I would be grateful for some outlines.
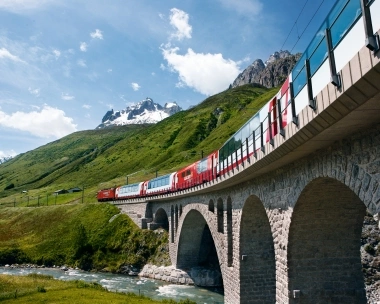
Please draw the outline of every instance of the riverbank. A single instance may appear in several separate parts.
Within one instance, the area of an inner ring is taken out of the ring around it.
[[[53,280],[53,276],[38,274],[29,274],[25,276],[20,276],[4,275],[0,274],[0,301],[3,303],[64,303],[99,304],[107,302],[112,303],[148,304],[169,303],[178,303],[173,300],[168,300],[160,301],[151,299],[141,295],[110,292],[99,284],[95,282],[85,282],[80,280],[70,281]],[[181,303],[195,303],[188,300],[178,302]]]
[[[200,288],[196,286],[171,284],[163,281],[140,277],[109,273],[97,272],[88,272],[80,270],[70,269],[65,271],[60,268],[42,268],[0,267],[0,274],[16,276],[23,276],[34,273],[51,276],[57,280],[66,281],[71,281],[80,280],[89,283],[97,283],[109,291],[127,293],[131,293],[143,295],[157,301],[168,300],[172,300],[179,301],[189,299],[199,304],[208,303],[206,304],[223,303],[224,299],[223,295],[204,288]]]

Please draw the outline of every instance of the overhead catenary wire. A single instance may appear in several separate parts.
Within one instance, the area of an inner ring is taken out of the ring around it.
[[[286,38],[284,42],[281,47],[281,51],[282,50],[289,37],[297,23],[297,22],[301,15],[304,9],[309,1],[310,0],[307,0],[301,10],[293,25]]]
[[[324,0],[322,0],[322,1],[315,12],[314,13],[313,15],[304,29],[301,34],[298,38],[296,42],[293,46],[291,50],[290,51],[291,54],[293,50],[296,46],[301,38],[312,21],[318,12],[324,2]]]

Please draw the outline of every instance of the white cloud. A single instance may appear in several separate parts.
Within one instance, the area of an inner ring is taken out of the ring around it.
[[[131,86],[134,91],[138,91],[141,87],[138,83],[131,83]]]
[[[162,50],[164,58],[167,62],[172,72],[178,73],[180,82],[176,87],[181,87],[185,85],[207,96],[215,94],[227,89],[240,72],[239,65],[238,63],[232,60],[223,58],[222,54],[211,54],[195,53],[190,47],[185,55],[178,54],[179,48],[163,49]]]
[[[62,93],[61,95],[61,99],[64,100],[68,101],[71,100],[75,99],[75,97],[70,95],[67,93]]]
[[[7,49],[3,48],[1,48],[0,51],[0,59],[3,58],[13,60],[11,61],[26,63],[18,57],[10,53]]]
[[[185,12],[176,8],[172,8],[171,11],[170,19],[170,23],[176,30],[176,32],[171,35],[171,38],[174,38],[178,40],[182,40],[184,38],[191,38],[192,27],[188,24],[189,19],[189,15]]]
[[[28,132],[38,137],[45,138],[51,138],[49,137],[59,138],[67,135],[73,132],[77,131],[77,125],[74,124],[72,118],[66,116],[65,112],[59,109],[44,105],[43,109],[40,112],[34,111],[28,113],[19,111],[9,115],[4,112],[0,111],[0,125],[6,127]]]
[[[90,109],[91,107],[91,105],[86,104],[85,103],[82,107],[86,109]]]
[[[165,65],[161,63],[160,65],[160,69],[164,71],[165,69],[166,71],[166,66]]]
[[[107,72],[110,73],[112,72],[112,69],[108,69]]]
[[[87,46],[88,46],[86,42],[81,42],[80,45],[80,49],[82,52],[86,52],[87,50]]]
[[[28,90],[30,93],[31,94],[35,96],[35,97],[39,97],[40,93],[40,89],[39,88],[35,89],[33,89],[30,87],[29,86]]]
[[[60,56],[61,54],[62,53],[58,50],[53,50],[53,53],[55,56],[57,60]]]
[[[78,65],[82,67],[87,67],[85,60],[81,59],[80,58],[77,62]]]
[[[98,29],[96,29],[95,32],[91,32],[90,35],[92,38],[97,39],[103,39],[103,36],[102,31],[101,31]]]
[[[164,20],[165,19],[165,15],[161,13],[158,14],[160,19]]]
[[[251,16],[251,17],[257,15],[262,11],[263,5],[261,1],[259,0],[233,0],[235,1],[227,0],[218,0],[222,5],[223,6],[227,9],[235,10],[238,13],[242,15]]]
[[[10,157],[14,157],[18,154],[13,150],[9,150],[11,151],[0,151],[0,158]]]

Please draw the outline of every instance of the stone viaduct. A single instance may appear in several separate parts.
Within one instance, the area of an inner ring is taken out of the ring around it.
[[[206,262],[217,262],[222,274],[226,303],[366,303],[363,275],[361,269],[360,248],[361,230],[365,213],[378,214],[380,210],[380,52],[374,52],[363,46],[339,73],[342,82],[339,88],[329,83],[316,96],[316,108],[305,107],[298,115],[299,125],[287,124],[284,137],[278,134],[274,139],[274,145],[266,144],[265,151],[261,150],[231,172],[199,187],[173,194],[125,201],[115,202],[122,211],[130,215],[141,227],[154,229],[157,224],[169,230],[170,253],[172,264],[181,269],[188,269]]]

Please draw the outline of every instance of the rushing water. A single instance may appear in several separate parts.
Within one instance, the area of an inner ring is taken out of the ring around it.
[[[49,268],[40,268],[36,269],[20,268],[0,267],[0,274],[19,275],[26,275],[30,273],[36,273],[50,275],[59,280],[82,280],[88,282],[96,282],[111,291],[124,292],[131,292],[144,295],[154,299],[161,300],[170,298],[178,301],[187,298],[198,303],[205,303],[209,304],[224,303],[224,297],[220,294],[206,289],[193,286],[168,284],[162,281],[155,280],[146,278],[132,277],[124,275],[105,273],[92,273],[79,270],[72,270],[64,271],[59,269]]]

